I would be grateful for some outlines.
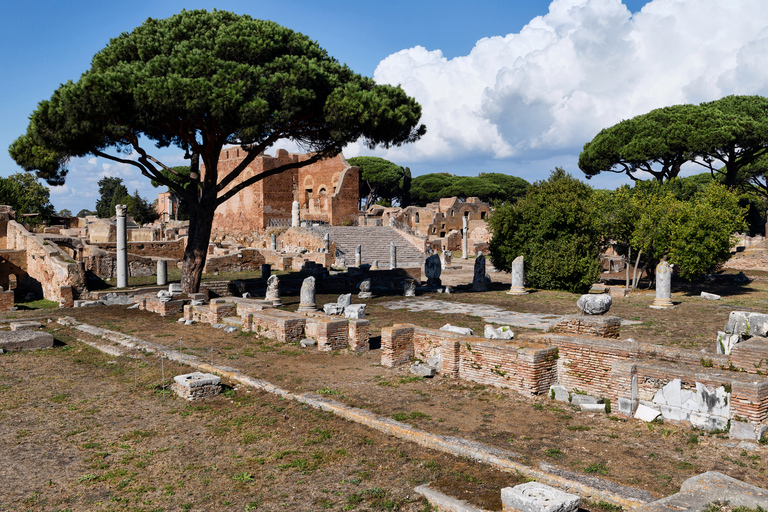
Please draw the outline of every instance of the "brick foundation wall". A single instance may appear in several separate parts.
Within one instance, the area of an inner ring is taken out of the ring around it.
[[[13,290],[4,290],[0,287],[0,311],[8,311],[15,306],[14,294]]]
[[[369,342],[370,336],[370,321],[363,319],[349,319],[348,335],[349,349],[355,352],[362,352],[367,351],[371,348]]]
[[[184,300],[173,300],[164,302],[155,297],[149,297],[139,301],[139,309],[149,311],[164,317],[172,315],[179,314],[184,312]]]
[[[637,342],[619,341],[604,338],[547,334],[533,337],[539,341],[545,342],[557,347],[559,357],[557,365],[558,382],[570,391],[576,389],[598,397],[616,398],[610,379],[613,364],[619,362],[627,362],[638,357],[640,352]]]
[[[348,324],[346,319],[342,319],[330,317],[324,318],[307,318],[307,332],[312,331],[314,339],[316,340],[320,351],[329,352],[335,350],[341,350],[348,347]]]
[[[621,321],[620,317],[610,316],[576,315],[567,315],[562,318],[550,331],[556,333],[593,336],[597,336],[607,338],[618,338],[620,333]]]
[[[406,363],[414,358],[414,345],[413,341],[414,333],[414,326],[407,324],[397,324],[393,326],[381,328],[381,365],[387,367],[395,367]]]
[[[514,389],[523,394],[534,395],[546,393],[551,385],[556,381],[557,348],[542,346],[520,348],[518,344],[467,337],[460,345],[461,355],[459,375],[462,379],[498,387]]]
[[[7,224],[7,233],[6,242],[10,250],[25,250],[26,260],[23,269],[24,273],[17,276],[17,288],[22,292],[42,293],[43,298],[61,303],[67,301],[67,297],[61,295],[63,287],[68,287],[72,294],[78,296],[85,291],[85,277],[79,265],[71,259],[69,255],[58,247],[55,243],[48,241],[27,231],[22,225],[10,219]]]
[[[304,334],[307,321],[306,317],[300,314],[273,309],[268,309],[263,311],[246,312],[241,316],[243,323],[243,330],[257,333],[269,338],[276,339],[281,342],[286,343],[296,342],[300,340]]]
[[[733,418],[738,417],[752,422],[759,423],[765,422],[768,417],[768,381],[741,381],[732,383],[731,396],[731,413]]]
[[[266,260],[259,250],[252,249],[244,249],[236,254],[225,255],[221,256],[208,256],[206,262],[203,273],[225,272],[255,271],[260,269],[262,264],[266,263]]]
[[[180,239],[169,241],[141,241],[127,242],[127,249],[128,253],[146,257],[159,257],[182,260],[186,244],[186,236]],[[116,253],[116,243],[92,243],[90,245],[112,253]]]
[[[748,373],[759,374],[768,374],[768,338],[760,337],[753,337],[748,340],[738,343],[733,348],[730,355],[729,362],[735,367]]]

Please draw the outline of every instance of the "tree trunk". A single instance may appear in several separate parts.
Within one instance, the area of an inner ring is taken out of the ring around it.
[[[642,254],[642,250],[639,250],[637,256],[636,261],[634,267],[634,273],[633,278],[632,289],[634,292],[637,288],[637,283],[640,277],[637,272],[640,259],[640,258]]]
[[[198,293],[203,270],[205,265],[212,227],[215,206],[210,206],[203,204],[199,210],[192,211],[190,215],[189,232],[183,260],[182,281],[182,293]]]
[[[631,260],[631,247],[628,246],[628,253],[626,259],[626,283],[625,288],[629,289],[630,287],[630,272],[629,267]]]

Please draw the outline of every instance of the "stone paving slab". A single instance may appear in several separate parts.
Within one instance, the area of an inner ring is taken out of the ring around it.
[[[482,304],[473,304],[453,302],[427,298],[419,299],[406,299],[387,302],[379,305],[391,310],[406,309],[410,312],[432,311],[444,314],[463,314],[482,317],[485,322],[546,331],[550,327],[562,319],[563,315],[527,313],[522,313],[506,310],[497,306]],[[622,319],[622,326],[638,324],[643,322]]]
[[[21,331],[0,331],[0,349],[5,351],[18,350],[31,350],[54,347],[54,339],[51,333],[35,331],[19,330]]]

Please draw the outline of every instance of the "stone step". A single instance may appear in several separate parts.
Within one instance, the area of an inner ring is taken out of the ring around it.
[[[390,251],[390,245],[393,241],[397,248],[397,260],[398,266],[418,266],[422,265],[426,256],[404,237],[396,229],[388,227],[363,227],[323,226],[323,233],[330,233],[331,241],[335,243],[338,251],[345,257],[348,265],[354,264],[356,245],[362,245],[362,263],[371,264],[374,260],[378,260],[380,267],[385,268],[389,267]]]
[[[222,319],[221,323],[228,325],[236,326],[238,327],[242,327],[242,319],[239,317],[226,317]]]

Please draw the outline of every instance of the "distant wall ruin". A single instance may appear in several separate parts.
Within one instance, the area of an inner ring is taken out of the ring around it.
[[[216,209],[211,238],[250,235],[264,232],[271,227],[289,227],[291,223],[292,203],[298,200],[301,210],[301,220],[316,221],[337,225],[354,222],[358,214],[359,178],[358,168],[350,166],[341,154],[298,169],[292,169],[265,178],[244,189]],[[277,151],[275,157],[260,154],[226,190],[249,178],[282,165],[306,161],[311,155],[293,154],[281,149]],[[221,152],[219,162],[219,172],[223,174],[232,170],[245,158],[246,154],[241,148],[229,148]]]

